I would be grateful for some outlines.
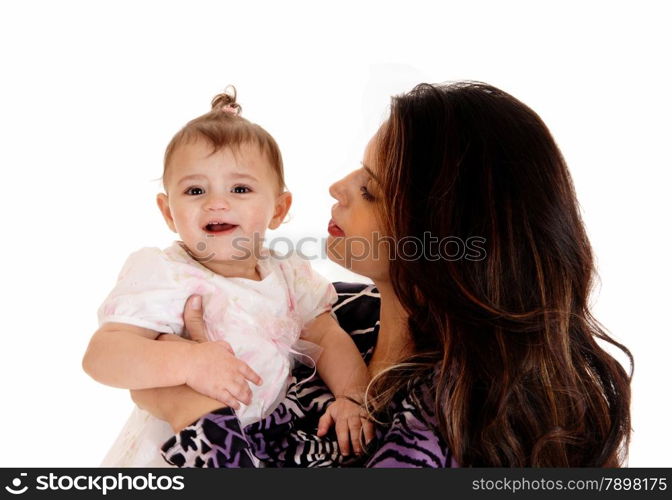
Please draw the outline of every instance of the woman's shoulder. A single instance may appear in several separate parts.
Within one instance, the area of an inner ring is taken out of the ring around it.
[[[380,296],[378,291],[373,284],[337,282],[333,283],[338,296],[336,303],[332,307],[332,311],[342,328],[350,334],[359,333],[365,330],[373,330],[379,321],[380,313]]]
[[[333,284],[339,294],[344,296],[348,295],[352,296],[356,295],[376,297],[379,301],[380,297],[378,290],[373,284],[362,283],[342,282],[333,282]]]
[[[436,396],[435,392],[436,372],[431,369],[410,379],[406,389],[397,393],[387,410],[384,419],[387,423],[380,430],[378,448],[367,464],[368,467],[417,467],[444,468],[458,465],[452,460],[450,451],[441,433],[436,415]]]

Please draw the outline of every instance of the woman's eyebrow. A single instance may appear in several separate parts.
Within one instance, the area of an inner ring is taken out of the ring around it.
[[[380,184],[380,180],[378,178],[368,166],[363,163],[362,162],[362,166],[367,173],[375,180]]]

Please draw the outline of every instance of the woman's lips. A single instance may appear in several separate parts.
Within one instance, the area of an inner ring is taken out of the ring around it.
[[[329,234],[335,237],[343,237],[346,235],[343,231],[333,220],[330,220],[328,226],[328,230]]]

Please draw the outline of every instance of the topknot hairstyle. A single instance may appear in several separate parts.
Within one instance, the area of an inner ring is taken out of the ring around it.
[[[168,145],[165,152],[163,178],[165,187],[165,177],[175,150],[181,146],[203,140],[211,146],[213,154],[224,148],[238,148],[242,145],[255,145],[265,154],[278,179],[278,186],[280,193],[286,189],[283,164],[279,148],[275,140],[265,129],[241,116],[242,108],[237,101],[237,93],[235,87],[228,85],[223,93],[218,94],[212,99],[210,111],[188,122],[182,129],[177,132]]]

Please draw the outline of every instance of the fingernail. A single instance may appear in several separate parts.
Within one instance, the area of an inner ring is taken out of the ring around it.
[[[200,310],[202,301],[201,296],[198,295],[194,297],[191,302],[191,309],[196,310]]]

